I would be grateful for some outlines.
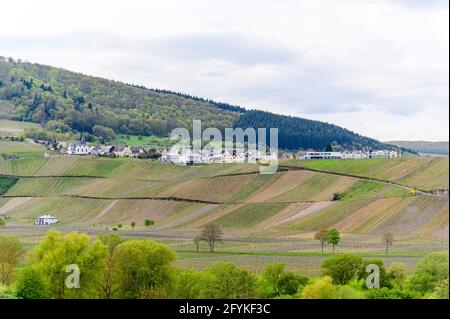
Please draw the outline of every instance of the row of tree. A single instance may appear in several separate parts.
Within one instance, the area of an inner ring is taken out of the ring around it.
[[[287,271],[283,264],[267,264],[261,275],[256,275],[231,263],[218,263],[202,271],[180,268],[174,265],[177,257],[174,250],[168,246],[151,240],[123,240],[118,234],[101,234],[98,240],[90,241],[87,235],[74,232],[64,235],[52,229],[38,244],[25,255],[25,264],[18,269],[19,264],[23,264],[24,247],[15,237],[0,237],[0,297],[35,298],[233,298],[278,298],[282,297],[301,298],[414,298],[425,297],[448,298],[448,256],[443,254],[430,254],[420,261],[413,276],[407,276],[404,265],[393,265],[387,270],[381,260],[365,260],[358,256],[349,254],[338,254],[324,260],[321,266],[323,277],[317,279]],[[380,289],[368,289],[364,283],[369,275],[366,271],[367,265],[379,266],[380,282]]]

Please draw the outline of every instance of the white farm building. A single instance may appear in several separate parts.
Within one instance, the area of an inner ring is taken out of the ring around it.
[[[59,221],[57,217],[49,215],[42,215],[37,218],[34,223],[36,225],[49,225],[57,223]]]

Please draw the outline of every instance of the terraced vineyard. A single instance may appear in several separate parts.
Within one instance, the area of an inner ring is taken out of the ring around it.
[[[318,243],[313,240],[314,231],[324,228],[337,228],[345,238],[355,236],[361,242],[356,245],[343,239],[342,248],[360,251],[380,250],[379,238],[385,231],[393,232],[397,240],[417,243],[418,247],[432,247],[448,236],[448,198],[430,194],[413,194],[409,188],[383,182],[384,180],[425,189],[444,188],[448,185],[448,160],[432,158],[409,158],[381,160],[367,160],[283,161],[283,167],[293,168],[270,175],[259,175],[257,164],[226,164],[179,166],[149,160],[61,156],[52,154],[49,158],[36,157],[13,159],[0,158],[1,184],[3,195],[0,199],[0,214],[8,217],[8,225],[29,226],[38,215],[47,214],[58,216],[65,227],[84,227],[93,231],[120,224],[130,231],[156,232],[160,235],[180,237],[180,242],[192,248],[191,238],[205,225],[212,222],[221,226],[227,239],[240,238],[247,240],[279,241],[304,240],[308,243],[291,249],[316,250]],[[269,249],[269,244],[256,244],[252,249]],[[150,229],[143,226],[146,219],[156,222]],[[133,221],[136,226],[134,230],[130,225]],[[308,170],[298,170],[303,166]]]
[[[448,188],[449,178],[449,163],[448,158],[418,157],[404,157],[396,159],[376,159],[354,160],[309,160],[299,161],[295,160],[282,161],[280,164],[287,167],[301,167],[321,171],[352,175],[377,179],[394,182],[400,184],[425,190],[441,189]]]

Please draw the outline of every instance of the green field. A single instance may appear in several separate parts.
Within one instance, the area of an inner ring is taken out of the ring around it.
[[[172,146],[174,143],[170,139],[165,137],[151,136],[147,136],[129,135],[119,134],[113,144],[133,146],[139,146],[151,148],[164,148]]]
[[[18,178],[14,177],[4,176],[0,176],[0,195],[1,195],[7,192],[18,180]]]
[[[0,119],[0,136],[18,136],[23,135],[26,129],[36,128],[40,128],[41,127],[39,124],[28,122],[11,121],[11,120]]]

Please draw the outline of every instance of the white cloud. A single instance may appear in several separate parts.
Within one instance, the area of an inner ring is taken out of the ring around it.
[[[188,1],[79,1],[65,2],[45,0],[37,1],[15,0],[3,4],[0,25],[0,55],[59,66],[86,73],[149,86],[175,90],[259,109],[329,121],[366,135],[384,140],[393,139],[415,139],[448,140],[449,66],[448,2],[444,0],[425,1],[387,0],[260,1],[254,0],[213,2],[204,0]]]

